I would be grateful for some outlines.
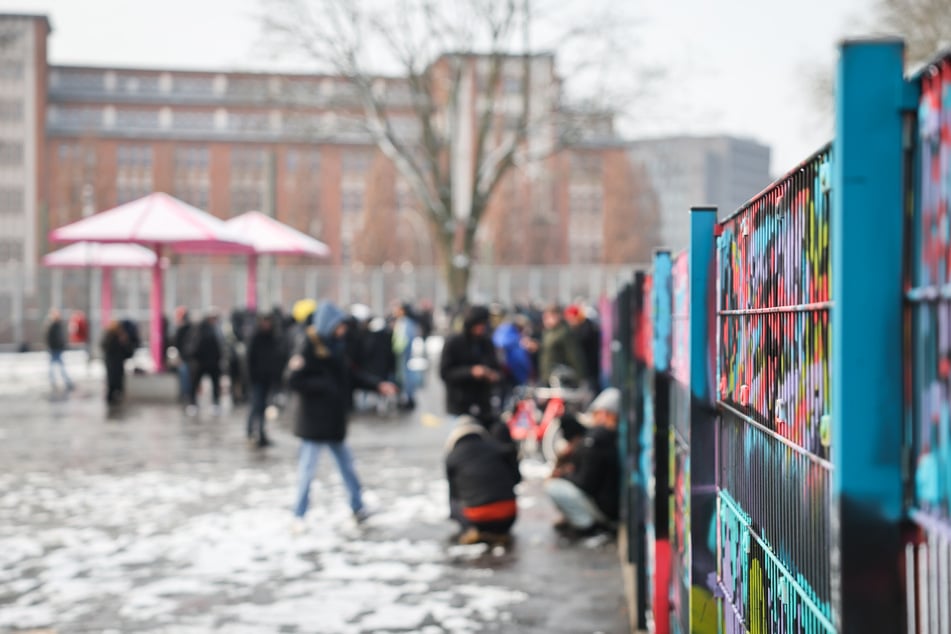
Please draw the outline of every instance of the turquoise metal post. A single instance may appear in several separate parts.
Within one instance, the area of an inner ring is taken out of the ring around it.
[[[691,401],[690,414],[690,509],[691,601],[705,601],[707,605],[690,605],[691,631],[710,631],[716,627],[717,609],[713,598],[712,587],[716,575],[715,545],[709,543],[710,525],[715,521],[716,495],[715,463],[716,451],[714,387],[716,274],[715,269],[715,258],[717,211],[716,207],[692,207],[691,215],[689,293],[690,299],[690,380]]]
[[[847,41],[841,46],[836,93],[836,135],[833,143],[832,220],[832,404],[833,604],[838,630],[844,633],[901,632],[900,540],[899,525],[902,514],[902,317],[903,173],[902,154],[903,45],[899,40]]]

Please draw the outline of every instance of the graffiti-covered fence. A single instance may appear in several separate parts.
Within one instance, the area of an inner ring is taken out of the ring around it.
[[[917,200],[912,197],[906,211],[908,244],[906,268],[906,316],[911,354],[907,364],[906,401],[910,417],[906,443],[915,456],[916,470],[913,487],[909,487],[909,515],[919,534],[906,546],[907,594],[906,624],[909,632],[951,632],[951,435],[951,227],[949,221],[951,194],[951,59],[946,57],[927,67],[919,78],[921,90],[917,121],[918,133],[917,157],[909,156],[909,160],[917,160]]]
[[[719,584],[723,597],[723,618],[726,632],[833,632],[831,576],[830,433],[830,238],[829,181],[830,151],[827,147],[719,225],[718,252],[718,409],[717,458],[718,514],[717,531]]]

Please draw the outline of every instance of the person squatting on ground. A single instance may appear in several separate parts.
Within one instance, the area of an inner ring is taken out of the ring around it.
[[[382,381],[354,369],[348,358],[344,339],[347,327],[345,313],[331,302],[324,302],[310,318],[302,348],[290,359],[288,385],[301,396],[294,433],[301,439],[298,470],[298,491],[294,511],[296,519],[295,530],[301,530],[303,518],[308,510],[311,483],[316,469],[320,450],[325,447],[333,454],[349,496],[349,503],[355,519],[360,523],[367,515],[362,498],[362,489],[354,467],[352,455],[345,442],[348,416],[351,405],[351,385],[393,396],[398,391],[394,384]]]
[[[118,320],[110,322],[102,338],[101,343],[106,373],[106,402],[110,405],[117,405],[122,399],[124,392],[125,361],[133,356],[134,349],[126,331]]]
[[[251,401],[247,424],[247,437],[249,442],[255,442],[258,448],[268,447],[271,443],[265,430],[266,418],[265,413],[270,395],[280,384],[286,360],[283,347],[275,331],[272,316],[267,313],[259,317],[257,327],[251,337],[247,354]]]
[[[588,409],[592,424],[581,437],[572,442],[560,457],[545,488],[548,495],[564,518],[554,525],[557,530],[576,535],[592,534],[602,530],[614,530],[619,515],[620,477],[620,468],[617,444],[617,427],[621,393],[615,388],[606,388],[591,404]]]
[[[50,356],[49,379],[52,390],[56,391],[56,371],[57,367],[66,391],[74,390],[74,384],[66,370],[62,355],[67,345],[65,328],[58,310],[54,309],[50,311],[46,333],[46,341]]]
[[[463,331],[450,337],[445,344],[440,362],[440,375],[446,386],[446,410],[451,415],[469,415],[479,420],[488,430],[496,421],[492,405],[493,388],[501,379],[501,370],[496,351],[488,331],[490,313],[484,306],[473,306],[468,311],[463,323]]]
[[[445,464],[449,490],[450,518],[459,522],[461,530],[458,541],[461,545],[482,542],[493,544],[507,544],[510,538],[510,531],[517,517],[515,486],[521,481],[516,448],[510,443],[498,440],[477,420],[470,416],[460,416],[447,440]]]

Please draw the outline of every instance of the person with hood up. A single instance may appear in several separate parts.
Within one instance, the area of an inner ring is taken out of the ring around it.
[[[620,390],[612,387],[601,392],[588,408],[591,425],[580,439],[572,443],[567,451],[561,456],[551,478],[546,483],[546,492],[564,518],[555,525],[556,530],[575,535],[586,535],[605,529],[612,529],[618,520],[619,512],[621,471],[618,451],[617,428],[620,405]]]
[[[517,517],[515,486],[521,481],[516,450],[510,443],[500,442],[477,420],[470,416],[460,416],[447,440],[445,462],[450,502],[450,517],[458,522],[462,530],[458,538],[459,544],[472,544],[480,542],[505,545],[510,539],[509,533]]]
[[[348,415],[352,404],[351,387],[378,391],[385,395],[396,395],[396,386],[356,370],[347,356],[345,339],[347,327],[346,314],[332,302],[323,302],[311,317],[300,350],[290,359],[288,384],[300,397],[299,409],[294,432],[301,440],[298,469],[299,483],[294,512],[296,518],[295,531],[302,530],[304,517],[308,509],[311,482],[316,469],[320,450],[325,447],[333,454],[349,495],[350,508],[357,522],[362,522],[368,515],[362,500],[362,489],[354,467],[352,454],[345,443]]]
[[[446,411],[452,415],[471,415],[488,429],[496,422],[492,406],[493,386],[501,380],[500,364],[488,329],[490,317],[489,311],[484,306],[473,306],[468,311],[463,323],[463,331],[450,337],[444,346],[440,363],[440,375],[446,386]]]

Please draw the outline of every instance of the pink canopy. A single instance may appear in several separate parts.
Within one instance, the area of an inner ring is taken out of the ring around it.
[[[51,241],[66,242],[134,243],[152,247],[157,258],[152,266],[152,284],[150,302],[150,348],[156,371],[163,368],[162,331],[162,277],[160,265],[163,247],[179,253],[226,254],[253,253],[253,248],[238,237],[219,219],[160,191],[51,231]]]
[[[156,264],[157,256],[150,249],[134,244],[103,244],[88,242],[80,242],[48,254],[42,258],[42,265],[52,268],[100,268],[102,272],[101,311],[101,323],[106,324],[111,320],[112,300],[112,268],[151,268]]]
[[[254,252],[248,259],[247,286],[247,308],[255,309],[257,304],[257,255],[299,255],[319,258],[330,256],[330,250],[327,245],[259,211],[250,211],[226,221],[226,226],[253,246]]]
[[[60,268],[151,268],[155,263],[157,258],[154,252],[144,247],[134,244],[103,244],[91,242],[79,242],[50,253],[42,257],[42,264],[47,267]]]

